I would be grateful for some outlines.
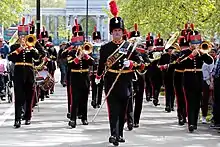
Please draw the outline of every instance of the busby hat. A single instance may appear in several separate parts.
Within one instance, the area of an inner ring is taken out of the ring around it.
[[[185,36],[181,36],[178,38],[178,42],[180,47],[183,46],[189,46],[189,42],[187,41]]]
[[[93,40],[100,39],[101,39],[101,33],[98,31],[97,30],[96,25],[94,28],[94,31],[92,35],[94,37],[92,38]]]
[[[136,22],[134,25],[135,31],[130,32],[130,38],[135,37],[140,37],[140,32],[138,30],[138,26]]]
[[[110,10],[112,14],[114,17],[115,18],[111,18],[110,21],[109,26],[110,32],[111,34],[113,30],[116,29],[122,29],[124,32],[124,22],[122,18],[120,17],[118,17],[118,10],[117,5],[115,1],[116,0],[112,0],[109,4],[110,8]]]
[[[153,46],[154,42],[153,37],[152,35],[151,37],[149,32],[146,38],[146,48],[151,47],[149,46]]]
[[[71,42],[72,45],[74,46],[83,45],[83,44],[85,40],[84,36],[84,32],[81,30],[80,32],[80,25],[77,25],[79,24],[75,21],[76,22],[75,25],[75,30],[72,37]]]
[[[25,19],[26,18],[22,17],[21,25],[18,26],[18,36],[25,36],[29,34],[30,32],[30,30],[29,25],[24,25],[25,21]]]
[[[76,31],[79,32],[77,31],[82,31],[82,26],[79,24],[78,23],[77,18],[75,18],[75,24],[72,28],[72,33],[73,35]]]
[[[48,31],[47,32],[44,26],[43,27],[43,31],[41,33],[41,37],[44,38],[49,38]]]
[[[160,36],[160,33],[158,33],[157,37],[154,41],[154,45],[157,46],[163,46],[164,45],[163,40]]]

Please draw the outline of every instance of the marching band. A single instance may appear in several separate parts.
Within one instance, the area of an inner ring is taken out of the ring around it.
[[[33,22],[25,26],[23,18],[22,24],[18,26],[18,34],[19,40],[11,46],[11,51],[8,56],[8,60],[14,64],[14,75],[13,79],[15,96],[15,120],[14,127],[17,128],[21,127],[21,119],[25,120],[25,125],[31,125],[32,108],[38,104],[40,98],[41,102],[50,95],[54,93],[54,86],[55,84],[54,75],[56,68],[56,60],[61,72],[61,83],[67,90],[67,117],[69,121],[68,125],[72,128],[76,127],[77,118],[80,119],[83,125],[88,125],[88,99],[90,92],[90,84],[92,91],[92,97],[91,106],[99,112],[105,101],[107,102],[110,128],[110,133],[109,142],[116,146],[125,141],[123,131],[125,122],[129,130],[139,127],[144,95],[145,92],[147,102],[152,101],[154,106],[160,105],[159,98],[162,85],[165,90],[165,111],[168,113],[174,111],[176,98],[178,124],[181,126],[188,122],[188,131],[192,132],[197,129],[200,108],[202,107],[203,122],[205,122],[208,109],[209,87],[214,88],[219,85],[219,60],[216,55],[217,51],[210,42],[203,40],[200,33],[194,29],[194,24],[188,25],[181,32],[173,33],[166,43],[159,35],[154,39],[151,33],[148,33],[143,43],[137,24],[134,24],[134,31],[128,32],[125,28],[123,19],[118,16],[117,6],[115,1],[110,1],[110,10],[114,17],[110,19],[109,26],[109,32],[113,39],[107,43],[101,42],[101,34],[95,27],[92,36],[93,42],[89,42],[85,40],[84,33],[82,26],[75,19],[75,24],[72,28],[72,37],[70,42],[62,43],[60,51],[57,53],[51,38],[43,26],[39,41],[34,35],[34,27]],[[213,107],[214,121],[214,126],[220,125],[219,117],[219,100],[216,98],[213,103],[217,104]],[[218,91],[214,91],[214,98],[219,96]],[[204,73],[205,69],[209,69],[208,73]],[[105,94],[102,100],[103,90]],[[209,74],[214,71],[213,75]]]

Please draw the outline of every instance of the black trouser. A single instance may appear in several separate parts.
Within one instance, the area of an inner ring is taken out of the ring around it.
[[[174,92],[173,79],[173,71],[169,71],[171,72],[166,72],[162,73],[165,75],[163,77],[165,89],[165,95],[166,103],[166,107],[173,108],[174,108],[174,104],[175,96]]]
[[[145,74],[145,80],[146,86],[145,84],[146,91],[145,89],[146,97],[146,98],[150,99],[152,96],[152,85],[148,72]]]
[[[119,78],[117,82],[112,90],[110,94],[107,98],[107,101],[109,113],[109,118],[110,124],[111,136],[116,136],[114,137],[122,136],[123,138],[123,130],[124,126],[125,118],[129,97],[131,94],[131,84],[132,74],[122,74]],[[107,73],[104,80],[105,80],[104,85],[105,83],[105,93],[107,94],[113,83],[117,75],[116,73]]]
[[[92,100],[96,103],[94,104],[101,105],[102,99],[102,95],[104,83],[104,81],[105,80],[101,79],[99,84],[98,85],[95,83],[95,79],[96,75],[95,74],[91,76],[92,91]]]
[[[139,124],[140,117],[142,109],[143,100],[144,88],[144,76],[142,76],[138,74],[138,78],[137,81],[134,82],[134,90],[136,94],[134,97],[134,101],[135,105],[134,110],[134,122],[135,124]]]
[[[214,98],[213,111],[213,115],[214,123],[215,125],[219,125],[220,123],[220,89],[219,91],[220,83],[220,77],[216,78],[214,80]]]
[[[72,98],[72,94],[71,90],[72,92],[71,83],[71,74],[70,70],[67,70],[67,84],[66,82],[67,86],[67,94],[68,108],[68,113],[72,112],[70,110],[71,105],[72,101],[71,103]]]
[[[153,93],[152,91],[153,99],[159,101],[158,97],[159,98],[160,91],[162,84],[162,79],[159,77],[155,78],[157,77],[155,77],[151,79],[152,85],[152,89]]]
[[[89,88],[90,87],[88,74],[87,72],[85,73],[71,73],[71,81],[72,93],[71,116],[71,120],[76,121],[76,116],[80,114],[81,116],[82,114],[82,120],[87,120],[87,106],[88,102]]]
[[[205,117],[207,116],[208,112],[208,105],[210,94],[209,86],[206,81],[203,80],[203,94],[201,104],[202,116]]]
[[[16,77],[14,82],[15,102],[15,120],[20,120],[21,118],[21,114],[22,108],[24,105],[25,103],[25,114],[24,118],[25,120],[29,120],[31,119],[32,109],[32,103],[34,91],[33,85],[35,84],[33,82],[25,81],[20,80],[18,77]]]
[[[129,96],[128,102],[126,110],[126,118],[127,124],[133,124],[133,119],[134,121],[133,117],[134,119],[133,112],[133,96],[131,96],[133,95]]]
[[[189,126],[192,125],[197,126],[198,117],[200,108],[200,104],[202,97],[202,87],[203,77],[202,72],[195,72],[197,73],[191,72],[184,72],[184,86],[187,103],[186,104],[188,120],[188,124]]]
[[[174,88],[177,101],[177,116],[179,120],[186,119],[186,103],[184,94],[183,81],[183,72],[175,72],[174,75]]]

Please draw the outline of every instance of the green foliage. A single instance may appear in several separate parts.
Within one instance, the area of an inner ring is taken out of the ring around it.
[[[6,27],[10,26],[10,25],[18,22],[20,18],[21,14],[24,10],[24,6],[22,5],[22,1],[20,0],[0,0],[0,24],[2,24]]]
[[[51,8],[64,8],[65,6],[65,0],[41,0],[40,3],[42,8],[50,7]],[[30,7],[36,7],[36,0],[23,0],[25,4],[26,4]]]
[[[218,0],[159,0],[117,0],[118,5],[120,9],[119,14],[124,20],[126,25],[129,30],[134,30],[134,23],[138,23],[139,27],[139,32],[140,30],[143,36],[149,32],[160,33],[162,36],[167,37],[167,35],[171,33],[184,28],[184,24],[188,22],[195,24],[195,29],[198,30],[205,35],[209,34],[213,35],[214,32],[220,32],[220,1]]]

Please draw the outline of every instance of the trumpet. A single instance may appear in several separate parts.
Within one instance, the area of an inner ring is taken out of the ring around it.
[[[91,43],[87,42],[86,41],[83,45],[76,47],[77,52],[76,51],[76,55],[77,57],[78,53],[83,52],[85,53],[83,54],[88,54],[92,53],[93,49],[93,45]]]

